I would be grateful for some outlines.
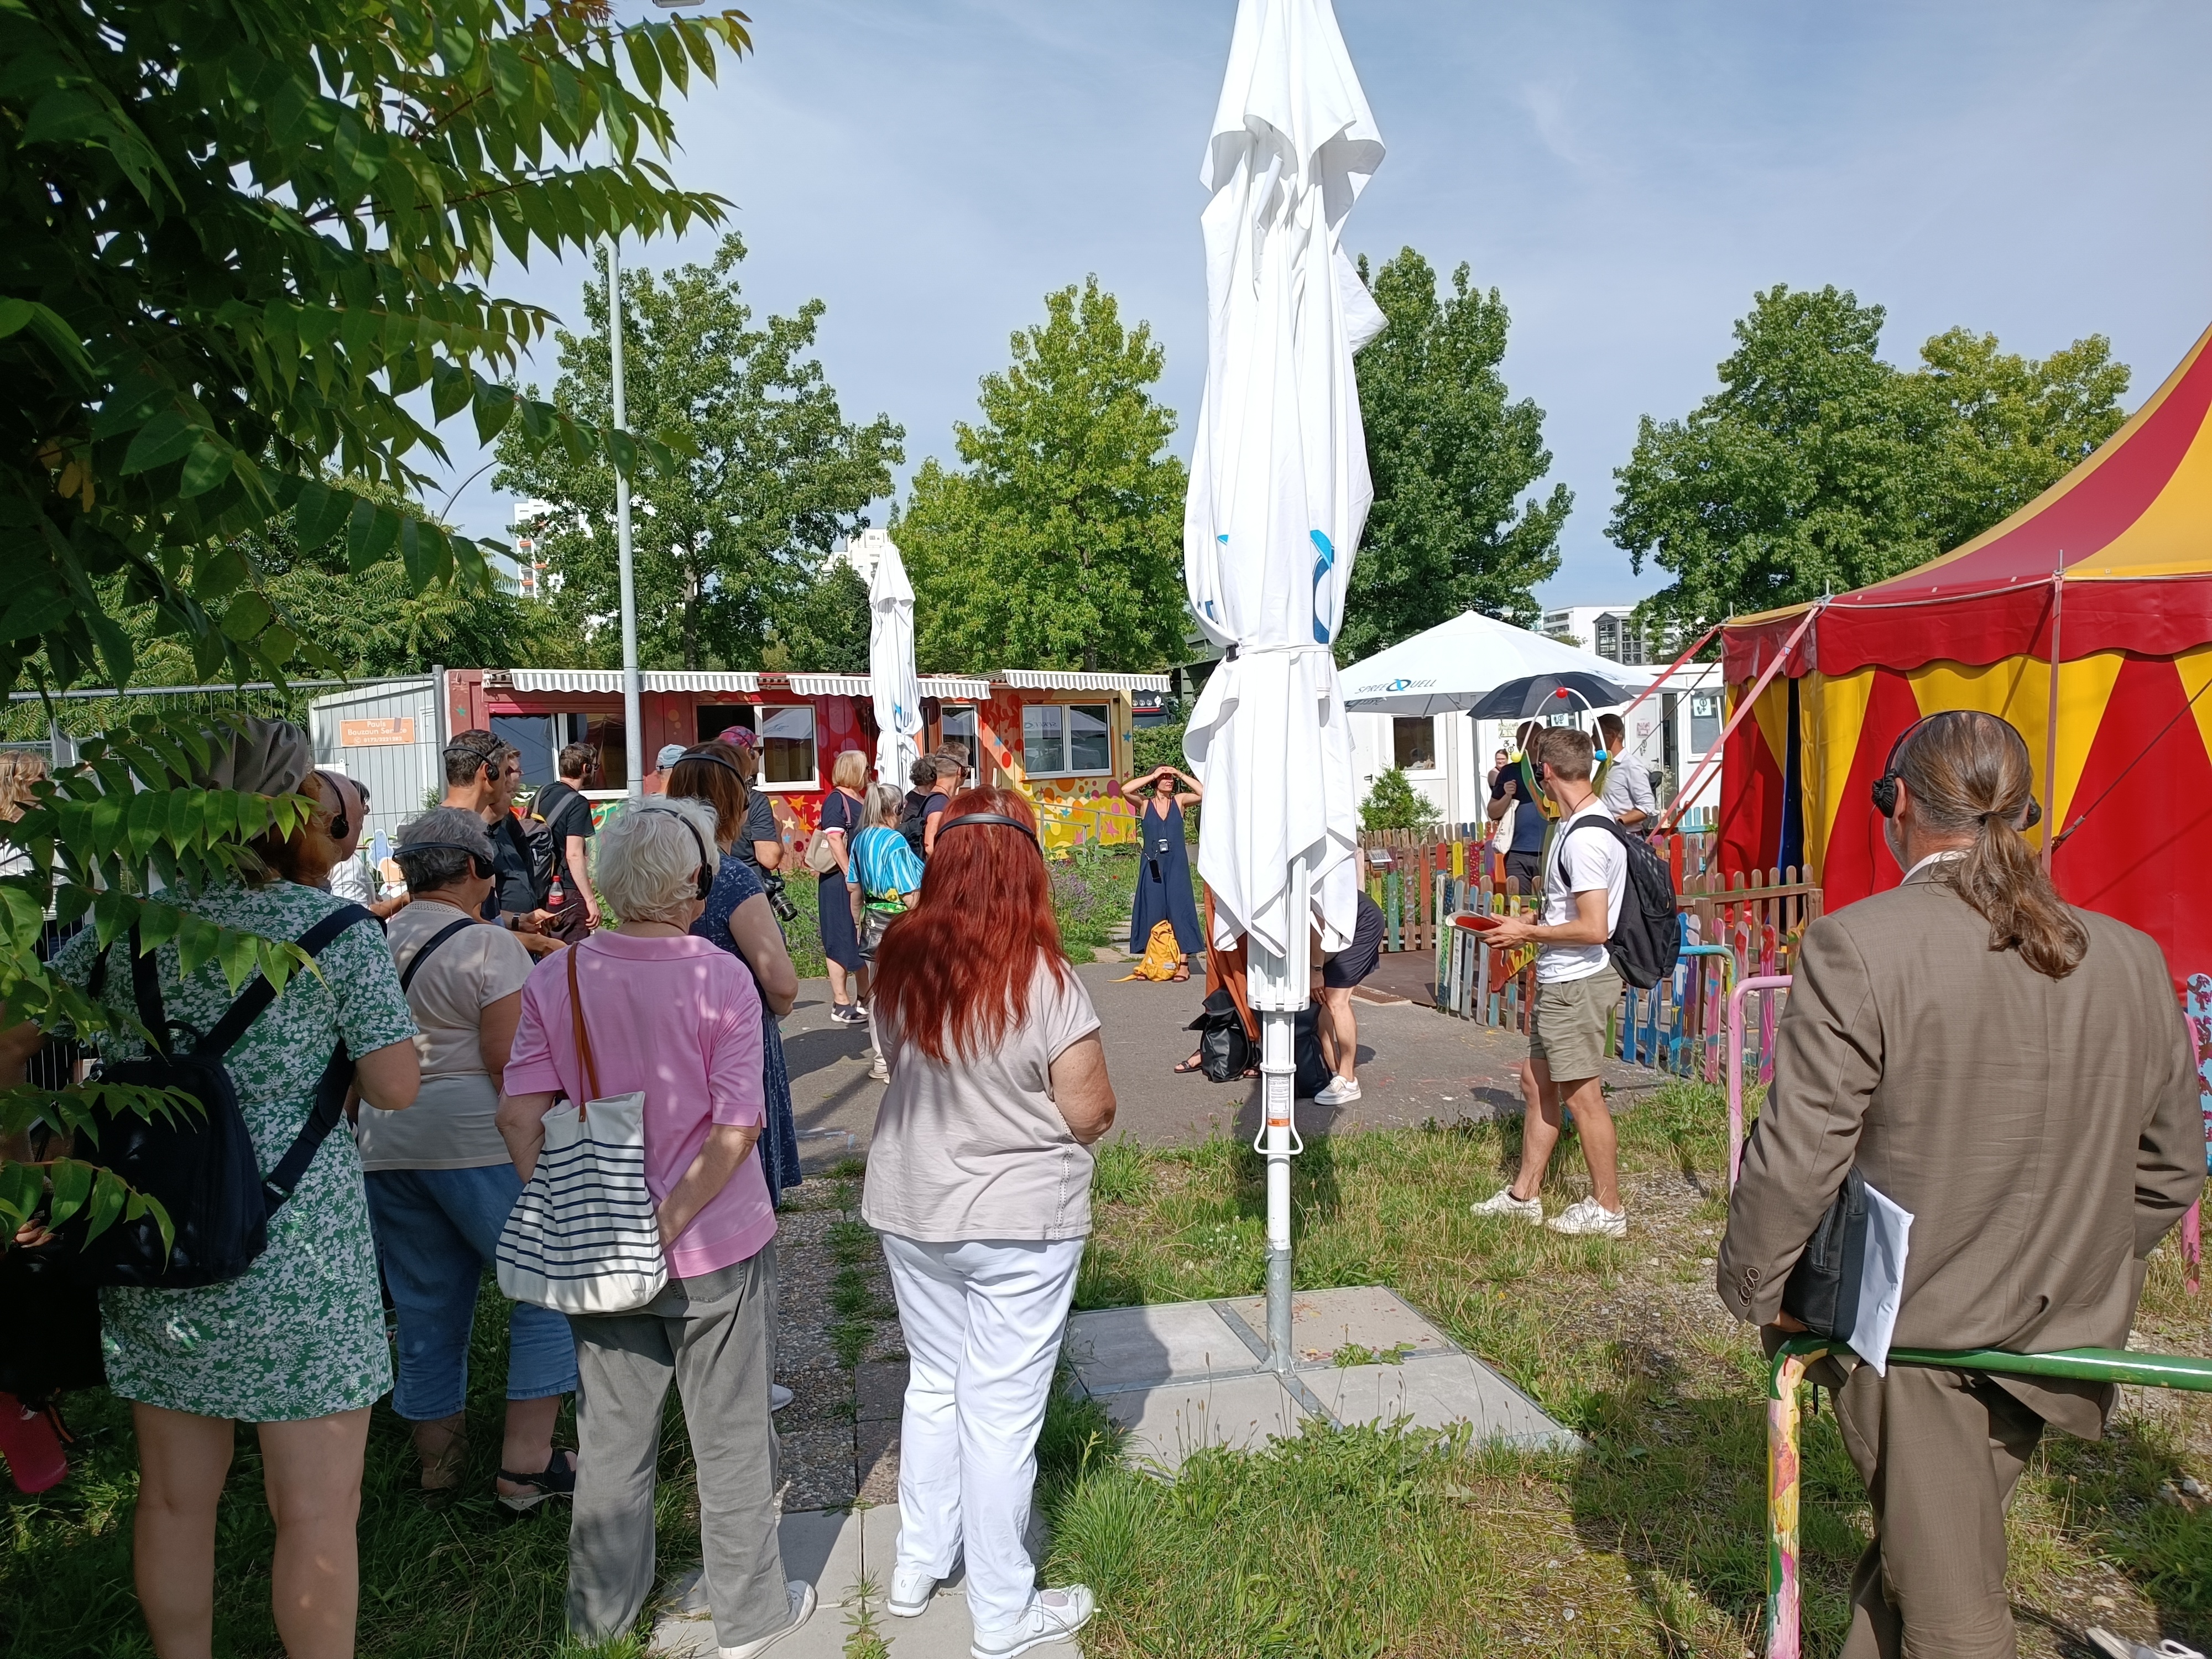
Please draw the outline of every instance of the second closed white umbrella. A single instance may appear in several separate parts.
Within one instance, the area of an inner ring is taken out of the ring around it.
[[[876,769],[877,779],[902,791],[908,787],[909,769],[919,756],[919,741],[922,728],[915,648],[914,594],[897,547],[886,538],[882,540],[870,585],[870,672],[874,714],[878,728]]]

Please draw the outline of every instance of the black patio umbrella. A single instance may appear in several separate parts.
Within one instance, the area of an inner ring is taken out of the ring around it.
[[[1636,690],[1594,673],[1571,672],[1528,676],[1502,683],[1467,711],[1470,718],[1508,720],[1530,718],[1618,706],[1632,701]]]

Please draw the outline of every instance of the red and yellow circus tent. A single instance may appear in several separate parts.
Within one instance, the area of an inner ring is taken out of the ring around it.
[[[1724,675],[1737,705],[1787,652],[1727,744],[1718,827],[1722,866],[1729,871],[1798,866],[1821,882],[1829,909],[1895,884],[1899,878],[1868,795],[1897,736],[1923,714],[1960,708],[2000,713],[2022,732],[2034,757],[2045,836],[2055,833],[2052,875],[2069,901],[2124,919],[2157,938],[2177,978],[2212,969],[2212,330],[2106,446],[2039,497],[1975,540],[1911,572],[1825,601],[1741,619],[1724,629]]]

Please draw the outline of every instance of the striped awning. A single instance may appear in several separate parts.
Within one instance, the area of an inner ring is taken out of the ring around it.
[[[1105,691],[1127,692],[1143,691],[1166,692],[1170,683],[1165,674],[1070,671],[1005,670],[994,676],[999,682],[1013,690]]]

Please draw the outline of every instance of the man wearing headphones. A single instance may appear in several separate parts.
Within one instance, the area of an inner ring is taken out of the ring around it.
[[[537,907],[533,868],[529,849],[511,809],[520,786],[520,753],[488,731],[478,729],[454,734],[443,750],[447,789],[441,805],[475,811],[484,823],[492,844],[497,879],[484,903],[483,918],[513,931],[533,957],[543,957],[563,948],[561,940],[544,932],[550,914]]]
[[[2027,1352],[2126,1345],[2149,1254],[2199,1194],[2206,1172],[2192,1050],[2159,946],[2143,933],[2059,898],[2024,831],[2039,820],[2028,744],[2010,724],[1989,713],[1950,710],[1916,722],[1897,741],[1871,798],[1904,882],[1814,921],[1802,936],[1767,1100],[1744,1154],[1716,1268],[1721,1301],[1774,1344],[1804,1326],[1784,1310],[1785,1292],[1809,1238],[1851,1172],[1911,1215],[1895,1346]],[[1940,1653],[1948,1659],[2009,1659],[2017,1650],[2006,1593],[2005,1505],[2046,1424],[2096,1438],[2113,1401],[2110,1385],[1892,1364],[1881,1375],[1839,1345],[1810,1375],[1833,1391],[1843,1438],[1871,1498],[1874,1539],[1854,1572],[1845,1659]]]

